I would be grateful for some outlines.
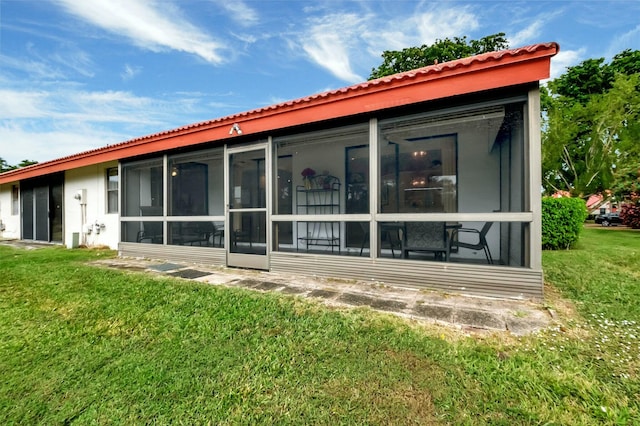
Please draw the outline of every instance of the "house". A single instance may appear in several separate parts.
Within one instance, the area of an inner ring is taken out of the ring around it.
[[[601,214],[604,214],[617,212],[617,204],[612,202],[611,194],[605,194],[607,195],[606,199],[603,194],[593,194],[587,199],[586,204],[589,213],[589,217],[593,218]]]
[[[65,244],[69,247],[104,245],[118,250],[121,256],[134,256],[378,282],[477,295],[517,298],[542,297],[540,171],[540,111],[539,80],[549,78],[550,60],[559,50],[557,43],[544,43],[451,61],[275,105],[174,129],[0,174],[0,219],[4,226],[1,237]]]

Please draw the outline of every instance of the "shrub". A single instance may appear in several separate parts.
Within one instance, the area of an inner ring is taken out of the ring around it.
[[[554,250],[561,249],[568,249],[577,241],[585,220],[588,214],[585,201],[577,198],[561,198],[543,197],[542,202],[542,248]]]
[[[640,229],[640,197],[634,197],[631,201],[623,205],[620,213],[620,217],[622,221],[622,224],[630,227],[634,229]]]

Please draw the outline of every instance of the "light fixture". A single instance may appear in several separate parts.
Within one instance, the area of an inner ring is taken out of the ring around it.
[[[238,135],[240,135],[242,134],[242,130],[241,130],[239,125],[238,123],[234,123],[231,128],[229,132],[229,135],[233,135],[234,130]]]

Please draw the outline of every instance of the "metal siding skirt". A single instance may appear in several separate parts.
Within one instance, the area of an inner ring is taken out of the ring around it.
[[[324,255],[272,252],[270,256],[270,271],[306,276],[366,281],[403,287],[433,290],[484,297],[520,299],[541,299],[543,295],[543,278],[542,271],[528,269],[497,266],[460,264],[445,262],[433,262]],[[130,243],[119,243],[119,252],[122,257],[144,257],[153,259],[221,266],[226,265],[226,250],[221,248],[178,246]]]
[[[493,266],[384,259],[377,259],[285,253],[271,253],[271,270],[277,272],[333,278],[360,280],[405,287],[434,290],[478,296],[519,299],[539,299],[543,297],[543,289],[542,272],[528,269]]]
[[[202,264],[205,265],[226,266],[226,250],[223,248],[219,248],[192,246],[183,246],[152,244],[126,243],[121,242],[118,247],[120,256],[129,257],[141,257],[153,259]]]

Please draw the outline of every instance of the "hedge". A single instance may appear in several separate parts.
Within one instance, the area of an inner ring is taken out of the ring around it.
[[[562,198],[542,197],[542,248],[551,250],[564,249],[569,249],[578,239],[588,212],[585,201],[577,198]]]

